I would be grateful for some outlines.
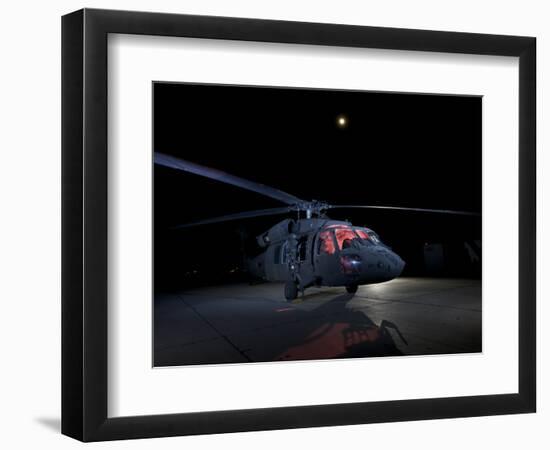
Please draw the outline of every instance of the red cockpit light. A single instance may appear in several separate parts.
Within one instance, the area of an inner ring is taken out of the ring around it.
[[[347,228],[335,228],[335,234],[339,249],[342,250],[343,247],[347,247],[349,242],[355,239],[357,239],[357,235],[355,233],[351,228],[347,227]]]
[[[369,236],[366,231],[360,229],[356,229],[356,233],[358,234],[360,238],[367,240],[369,239]]]
[[[331,255],[335,253],[335,247],[333,239],[330,231],[322,231],[319,233],[320,247],[320,251],[324,253],[331,254]]]

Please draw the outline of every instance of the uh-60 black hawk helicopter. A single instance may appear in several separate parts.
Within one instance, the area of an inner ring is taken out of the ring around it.
[[[154,160],[156,164],[202,176],[258,193],[277,200],[287,205],[282,207],[242,212],[198,221],[177,226],[175,228],[185,228],[247,218],[284,214],[295,212],[298,217],[281,221],[257,237],[257,243],[263,250],[260,254],[247,260],[247,270],[254,276],[269,281],[285,281],[285,298],[290,301],[295,299],[300,291],[303,295],[306,288],[314,286],[344,286],[348,293],[354,294],[360,286],[388,281],[400,276],[405,265],[404,260],[387,246],[372,229],[356,226],[347,221],[332,220],[324,212],[330,209],[345,208],[378,209],[479,216],[477,212],[370,205],[332,205],[315,200],[307,201],[277,189],[162,153],[155,152]]]

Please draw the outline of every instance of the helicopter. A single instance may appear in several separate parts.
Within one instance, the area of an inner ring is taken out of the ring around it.
[[[179,229],[248,218],[296,213],[296,219],[287,217],[256,237],[256,241],[261,250],[259,254],[246,260],[246,269],[254,277],[273,282],[285,282],[284,295],[287,301],[295,300],[300,292],[303,297],[306,289],[312,287],[344,287],[349,294],[355,294],[359,286],[389,281],[401,275],[406,262],[380,239],[379,235],[370,228],[357,226],[348,221],[334,220],[327,216],[326,211],[336,209],[394,210],[457,215],[480,216],[479,212],[372,205],[334,205],[315,200],[307,201],[286,192],[209,167],[204,166],[163,153],[154,152],[154,164],[205,177],[261,194],[286,204],[281,207],[240,212],[179,225],[172,228]]]

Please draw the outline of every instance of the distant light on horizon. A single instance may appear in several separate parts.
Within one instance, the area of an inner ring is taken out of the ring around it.
[[[346,116],[342,114],[339,114],[336,119],[336,123],[339,128],[346,128],[348,124],[348,120]]]

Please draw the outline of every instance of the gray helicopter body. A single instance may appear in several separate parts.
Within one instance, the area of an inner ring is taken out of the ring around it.
[[[276,281],[295,284],[297,288],[287,287],[285,291],[290,300],[300,291],[312,286],[344,286],[351,292],[355,292],[357,286],[388,281],[400,275],[406,263],[387,246],[381,242],[377,234],[369,228],[355,226],[349,222],[318,218],[296,220],[285,219],[257,237],[258,244],[266,250],[248,261],[248,271],[254,276],[269,281]]]

